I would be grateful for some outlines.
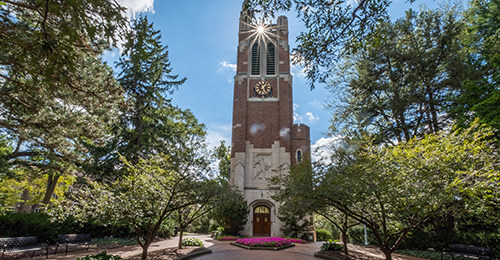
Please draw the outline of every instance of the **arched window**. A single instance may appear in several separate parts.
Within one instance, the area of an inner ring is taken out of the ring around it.
[[[256,208],[255,207],[254,213],[270,213],[270,211],[268,207],[264,206],[260,206]]]
[[[267,68],[267,75],[275,75],[275,46],[273,43],[269,43],[267,47],[267,60],[266,64]]]
[[[251,75],[260,75],[260,56],[259,45],[256,43],[255,43],[252,48],[251,58],[252,60],[251,71]]]
[[[297,162],[301,162],[302,158],[302,154],[301,150],[298,150],[297,153]]]

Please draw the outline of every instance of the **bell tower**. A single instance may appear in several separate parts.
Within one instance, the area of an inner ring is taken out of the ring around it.
[[[268,187],[268,181],[272,176],[288,174],[288,168],[300,162],[303,156],[310,153],[310,135],[308,126],[293,124],[293,110],[292,77],[290,70],[290,55],[288,37],[288,21],[286,16],[279,16],[276,22],[258,24],[252,21],[246,11],[244,2],[240,18],[239,31],[239,41],[237,59],[237,70],[234,81],[231,164],[230,183],[242,191],[245,199],[249,205],[250,213],[248,221],[241,235],[250,236],[282,236],[282,224],[277,217],[280,205],[271,198],[272,191],[280,187]]]

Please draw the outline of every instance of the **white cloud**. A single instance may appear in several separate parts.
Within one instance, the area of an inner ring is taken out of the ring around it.
[[[306,75],[305,70],[302,66],[295,64],[291,66],[291,73],[293,77],[304,78],[305,78]]]
[[[309,121],[311,124],[319,120],[319,117],[314,116],[313,113],[309,112],[307,112],[306,115],[308,117]]]
[[[226,145],[230,146],[231,142],[230,137],[232,128],[231,125],[210,125],[212,126],[208,127],[207,134],[207,148],[211,150],[215,147],[220,145],[221,140],[224,140],[226,143]]]
[[[118,0],[119,4],[127,8],[126,15],[128,17],[134,19],[137,14],[139,13],[146,12],[150,12],[154,13],[154,0]]]
[[[308,102],[309,105],[317,109],[323,109],[323,106],[321,102],[319,102],[316,98],[314,101],[310,102]]]
[[[237,65],[236,64],[232,64],[225,61],[220,63],[221,68],[218,69],[219,72],[224,70],[227,69],[227,68],[233,70],[231,71],[236,71],[237,67]]]
[[[312,160],[317,162],[322,161],[326,164],[332,163],[331,162],[331,157],[333,153],[332,148],[333,146],[338,144],[338,142],[342,140],[340,136],[332,136],[324,138],[326,137],[321,138],[314,143],[311,147],[312,151]]]
[[[301,116],[296,112],[297,110],[300,106],[297,104],[293,104],[293,119],[295,123],[302,123],[303,121],[303,117]]]
[[[306,114],[305,115],[301,114],[300,115],[297,111],[300,106],[297,104],[293,104],[293,117],[294,123],[305,123],[305,120],[303,119],[307,119],[309,123],[313,124],[315,122],[319,120],[319,117],[317,117],[311,112],[306,112]]]

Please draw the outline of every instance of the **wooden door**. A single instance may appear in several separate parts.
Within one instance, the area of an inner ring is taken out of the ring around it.
[[[271,224],[271,217],[270,213],[269,208],[268,208],[264,206],[259,206],[261,207],[257,207],[254,211],[253,226],[253,236],[270,236],[271,234],[270,230]]]

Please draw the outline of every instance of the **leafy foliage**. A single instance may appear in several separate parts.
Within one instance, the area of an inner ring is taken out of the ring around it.
[[[220,195],[225,193],[222,190],[220,185],[214,180],[206,180],[198,184],[197,188],[192,190],[190,195],[189,199],[197,202],[198,203],[189,205],[177,210],[176,214],[178,218],[179,236],[179,243],[178,248],[181,249],[182,245],[181,241],[182,241],[184,231],[196,220],[202,217],[207,215],[210,211],[212,211],[217,202],[221,203],[225,199]]]
[[[294,8],[306,27],[306,32],[302,32],[297,38],[298,46],[294,50],[294,62],[303,65],[307,73],[307,77],[313,89],[315,81],[324,82],[328,76],[328,71],[339,59],[343,54],[355,51],[361,47],[370,32],[374,31],[377,23],[388,18],[387,9],[391,2],[384,0],[350,2],[343,0],[325,1],[303,0],[250,0],[245,2],[250,13],[256,16],[260,13],[265,18],[273,15],[275,11],[288,11]]]
[[[112,183],[103,183],[86,178],[87,184],[75,189],[69,194],[68,201],[53,204],[49,211],[55,220],[62,220],[70,216],[84,223],[90,217],[99,219],[104,222],[117,223],[129,226],[134,229],[137,241],[143,250],[142,258],[145,259],[147,255],[147,250],[160,229],[162,223],[178,210],[194,205],[201,204],[205,199],[202,194],[193,197],[194,191],[201,190],[201,185],[206,179],[204,172],[204,165],[193,164],[180,168],[176,166],[176,161],[167,156],[156,156],[147,160],[141,160],[136,166],[124,161],[129,173]]]
[[[90,219],[85,223],[76,222],[73,218],[69,218],[61,222],[51,222],[49,216],[44,213],[33,213],[29,214],[23,213],[9,213],[0,215],[0,228],[2,236],[9,237],[16,237],[37,236],[40,241],[49,241],[52,243],[56,243],[58,239],[57,235],[66,234],[91,234],[92,237],[99,238],[114,236],[113,237],[129,238],[134,236],[133,231],[128,227],[117,225],[106,225],[94,219]],[[106,240],[100,241],[100,243],[104,243]]]
[[[88,255],[84,257],[80,258],[76,258],[76,260],[121,260],[123,259],[119,256],[115,255],[108,255],[106,251],[104,251],[96,255]]]
[[[467,79],[462,86],[453,97],[454,104],[449,108],[449,112],[457,121],[460,126],[466,128],[468,124],[476,118],[480,118],[481,122],[491,126],[497,129],[496,136],[498,140],[500,125],[500,113],[499,109],[500,105],[500,54],[498,51],[500,40],[499,34],[500,30],[500,22],[498,18],[500,15],[500,1],[496,0],[476,0],[470,2],[470,7],[466,12],[467,31],[464,38],[464,42],[467,58],[464,62],[468,65],[467,75]]]
[[[245,202],[241,192],[235,189],[227,189],[227,192],[224,196],[226,199],[216,204],[212,212],[212,217],[224,230],[224,234],[237,235],[244,227],[248,218],[249,210],[246,200]]]
[[[230,168],[231,152],[230,147],[226,145],[224,140],[222,140],[219,146],[214,148],[213,155],[219,162],[218,166],[220,182],[224,184],[227,184],[228,179],[229,181]]]
[[[464,26],[454,11],[426,10],[415,12],[410,9],[404,18],[399,19],[395,22],[384,21],[377,25],[377,31],[370,34],[371,39],[365,42],[363,49],[350,56],[346,56],[346,60],[337,71],[335,79],[331,81],[329,88],[335,98],[328,104],[334,115],[331,129],[334,134],[340,134],[354,138],[361,138],[365,133],[374,136],[376,143],[395,143],[409,140],[416,136],[421,137],[429,133],[435,133],[448,125],[450,121],[445,111],[450,105],[449,96],[461,87],[466,75],[460,51],[461,34]]]
[[[333,251],[345,249],[343,248],[345,247],[341,244],[334,242],[324,242],[321,247],[321,251]]]
[[[72,168],[85,160],[86,147],[82,144],[89,143],[101,146],[106,135],[106,124],[116,119],[118,107],[122,100],[122,89],[117,83],[110,68],[98,58],[103,51],[111,47],[126,29],[126,20],[122,15],[124,10],[116,1],[98,0],[85,3],[77,0],[63,0],[56,3],[48,0],[27,0],[25,1],[4,1],[0,13],[0,98],[1,110],[0,131],[8,136],[14,148],[8,153],[1,156],[1,165],[8,165],[10,169],[20,166],[46,172],[50,184],[43,202],[48,203],[58,180],[56,176],[72,174]]]
[[[281,184],[284,188],[277,198],[289,198],[293,201],[294,196],[304,196],[300,205],[311,208],[307,200],[312,197],[316,204],[321,203],[335,208],[361,224],[366,224],[373,234],[376,242],[385,254],[387,259],[391,259],[391,255],[400,245],[411,231],[417,229],[435,217],[448,211],[453,208],[460,210],[461,205],[467,205],[471,210],[480,209],[485,205],[494,203],[498,190],[499,166],[497,149],[491,139],[491,129],[481,127],[477,121],[466,130],[441,131],[436,134],[427,135],[421,139],[415,138],[395,146],[383,147],[369,144],[358,150],[336,154],[331,160],[337,163],[324,167],[316,167],[312,173],[305,171],[291,171],[290,176],[282,179]],[[309,178],[313,184],[310,189],[304,191],[303,182]],[[278,199],[282,202],[287,200]]]
[[[322,229],[317,229],[316,232],[317,237],[317,241],[327,241],[333,239],[332,235],[328,230]]]

